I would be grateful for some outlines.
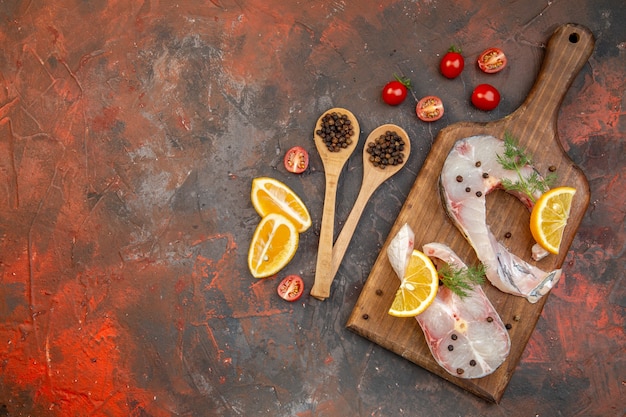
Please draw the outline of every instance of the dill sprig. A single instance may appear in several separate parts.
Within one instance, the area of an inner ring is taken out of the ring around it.
[[[484,265],[465,267],[467,268],[456,268],[446,263],[439,270],[439,277],[442,283],[449,289],[461,298],[467,297],[468,295],[467,291],[471,291],[474,285],[479,285],[484,282],[485,274],[485,269]]]
[[[527,165],[533,165],[532,157],[528,155],[525,149],[521,147],[515,138],[507,132],[504,138],[504,151],[503,155],[497,154],[497,161],[501,164],[504,169],[516,171],[518,179],[514,181],[507,179],[502,179],[502,185],[506,191],[514,191],[525,194],[534,203],[536,200],[535,195],[537,192],[542,193],[550,189],[556,178],[556,174],[552,173],[543,178],[536,170],[527,178],[521,175],[521,169]]]

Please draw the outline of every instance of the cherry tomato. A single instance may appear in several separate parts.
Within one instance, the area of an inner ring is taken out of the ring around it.
[[[443,57],[440,63],[440,70],[443,75],[447,78],[452,79],[458,77],[464,69],[464,59],[461,54],[461,50],[455,46],[451,46]]]
[[[299,299],[303,293],[304,289],[304,285],[303,281],[301,277],[297,275],[289,275],[283,279],[278,286],[277,291],[279,296],[285,300],[290,302],[295,301]]]
[[[498,105],[500,101],[500,94],[496,88],[489,84],[479,84],[474,90],[471,97],[471,101],[473,105],[477,108],[481,110],[488,111],[495,109]]]
[[[444,108],[443,103],[439,97],[433,96],[426,96],[420,100],[417,104],[416,109],[416,113],[419,119],[426,122],[430,122],[438,120],[443,116],[444,112]]]
[[[496,73],[504,69],[507,63],[507,59],[504,53],[498,48],[489,48],[484,51],[480,54],[477,62],[479,67],[483,72],[491,74],[492,73]]]
[[[309,162],[309,156],[307,151],[303,148],[299,146],[295,146],[288,150],[284,158],[284,165],[286,169],[290,172],[294,173],[299,174],[303,172],[307,169]]]
[[[382,98],[385,103],[392,106],[396,106],[403,102],[407,96],[408,90],[411,86],[410,80],[406,78],[401,78],[396,75],[395,80],[388,83],[384,86],[382,93]]]

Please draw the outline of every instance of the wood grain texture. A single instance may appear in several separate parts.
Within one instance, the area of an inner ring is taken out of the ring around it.
[[[383,246],[347,323],[348,328],[468,391],[490,401],[499,402],[507,386],[539,318],[548,296],[533,304],[522,298],[502,293],[489,284],[484,285],[486,293],[506,324],[511,324],[510,333],[512,344],[508,359],[491,375],[477,380],[459,379],[445,372],[433,359],[416,320],[394,318],[386,313],[400,283],[387,260],[386,250],[390,241],[404,223],[408,223],[415,232],[416,248],[433,241],[446,243],[469,264],[477,264],[477,259],[471,247],[445,214],[439,197],[438,180],[444,161],[456,140],[479,134],[489,134],[502,138],[505,132],[511,132],[534,157],[536,167],[544,175],[552,165],[556,168],[557,184],[573,186],[577,191],[559,255],[552,255],[538,262],[531,261],[530,250],[534,242],[529,231],[529,212],[513,197],[504,192],[497,191],[487,196],[487,221],[494,235],[515,254],[545,270],[560,268],[588,205],[590,193],[588,183],[582,171],[572,162],[564,151],[557,136],[557,116],[560,105],[570,85],[593,51],[594,40],[590,30],[575,24],[566,24],[558,28],[549,40],[543,64],[535,83],[524,103],[510,115],[497,121],[485,123],[457,123],[441,130],[411,189],[406,201]],[[513,235],[508,240],[504,236],[508,231]]]

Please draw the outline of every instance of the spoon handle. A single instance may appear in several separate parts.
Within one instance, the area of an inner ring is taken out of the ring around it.
[[[310,292],[312,296],[321,300],[328,298],[333,278],[330,273],[332,268],[332,258],[336,196],[339,174],[338,172],[326,171],[326,177],[325,196],[323,210],[317,258],[316,269],[314,284]]]
[[[369,199],[375,190],[382,182],[381,182],[371,187],[362,186],[352,209],[342,228],[338,237],[332,249],[332,267],[330,275],[331,277],[331,284],[340,266],[365,207]],[[364,178],[363,184],[366,183]]]

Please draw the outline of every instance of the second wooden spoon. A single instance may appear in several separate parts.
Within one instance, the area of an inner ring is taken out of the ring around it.
[[[391,124],[386,124],[380,126],[370,133],[365,143],[363,153],[363,181],[358,195],[354,205],[333,247],[331,278],[330,283],[332,283],[342,261],[364,209],[371,196],[374,192],[381,184],[394,175],[404,166],[410,154],[411,147],[410,140],[407,133],[401,127]],[[369,160],[370,155],[367,151],[369,142],[373,142],[387,131],[395,132],[404,142],[404,157],[402,163],[393,166],[389,165],[384,169],[374,166]]]

